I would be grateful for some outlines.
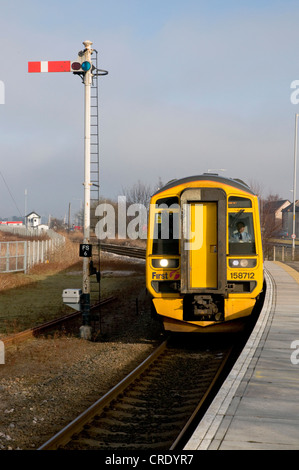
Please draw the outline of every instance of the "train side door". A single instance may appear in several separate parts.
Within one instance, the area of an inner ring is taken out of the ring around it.
[[[209,293],[213,292],[224,293],[226,284],[226,195],[222,190],[214,189],[188,189],[181,195],[182,223],[181,254],[181,293]]]
[[[190,289],[198,289],[217,288],[218,277],[217,266],[217,202],[194,202],[189,205],[188,209],[189,213],[187,217],[187,230],[190,241],[187,246],[188,256],[189,273],[188,278]]]

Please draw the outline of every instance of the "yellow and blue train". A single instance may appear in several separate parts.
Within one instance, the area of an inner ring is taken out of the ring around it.
[[[245,318],[250,316],[258,298],[263,289],[263,258],[258,198],[245,183],[237,179],[225,178],[214,174],[208,173],[202,175],[173,180],[154,194],[151,199],[149,215],[146,261],[146,282],[148,291],[151,295],[155,313],[162,319],[165,331],[195,332],[228,331],[230,326],[232,330],[244,323]]]

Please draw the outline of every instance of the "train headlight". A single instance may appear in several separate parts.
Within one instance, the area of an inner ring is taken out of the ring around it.
[[[234,268],[252,268],[256,266],[257,262],[257,260],[255,259],[230,259],[229,262],[229,267]]]
[[[161,259],[152,259],[152,266],[155,268],[169,268],[167,269],[178,268],[179,266],[179,259],[167,258],[169,259],[163,258],[159,258]]]
[[[248,260],[244,259],[243,259],[241,260],[240,261],[240,266],[243,267],[248,267]]]
[[[169,262],[168,263],[168,259],[161,259],[159,263],[160,263],[160,266],[164,268],[168,266]]]

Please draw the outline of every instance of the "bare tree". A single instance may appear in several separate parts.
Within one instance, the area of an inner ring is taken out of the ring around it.
[[[261,183],[255,180],[250,180],[249,185],[250,189],[257,195],[260,200],[262,200],[263,196],[263,187]]]
[[[278,201],[283,201],[279,194],[274,194],[270,193],[265,199],[263,196],[263,188],[261,184],[255,180],[251,180],[249,185],[252,191],[258,196],[259,200],[260,213],[261,223],[261,228],[263,241],[266,242],[270,238],[281,228],[281,224],[276,220],[275,216],[275,212],[278,205]]]
[[[150,186],[143,183],[139,180],[138,181],[138,182],[134,184],[131,188],[123,189],[123,192],[126,197],[127,203],[128,205],[133,204],[141,204],[148,208],[150,200],[152,194],[152,190]]]
[[[163,181],[162,180],[160,176],[157,183],[154,187],[153,193],[154,192],[155,192],[162,188],[164,185]]]

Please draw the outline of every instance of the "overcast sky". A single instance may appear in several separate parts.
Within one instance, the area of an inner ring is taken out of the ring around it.
[[[292,200],[295,114],[299,112],[299,104],[291,103],[291,83],[299,78],[299,0],[285,0],[92,0],[85,2],[74,0],[0,0],[1,54],[0,79],[5,87],[5,103],[0,105],[0,217],[24,214],[24,190],[28,191],[27,212],[36,211],[41,215],[64,217],[71,202],[72,214],[78,210],[83,199],[84,143],[83,110],[84,87],[79,78],[70,73],[28,74],[27,61],[52,60],[75,60],[86,39],[93,41],[93,47],[99,51],[99,67],[110,72],[100,79],[101,195],[114,199],[138,180],[153,186],[161,179],[165,183],[171,179],[202,173],[212,169],[226,169],[220,174],[260,185],[264,196],[273,193]]]

